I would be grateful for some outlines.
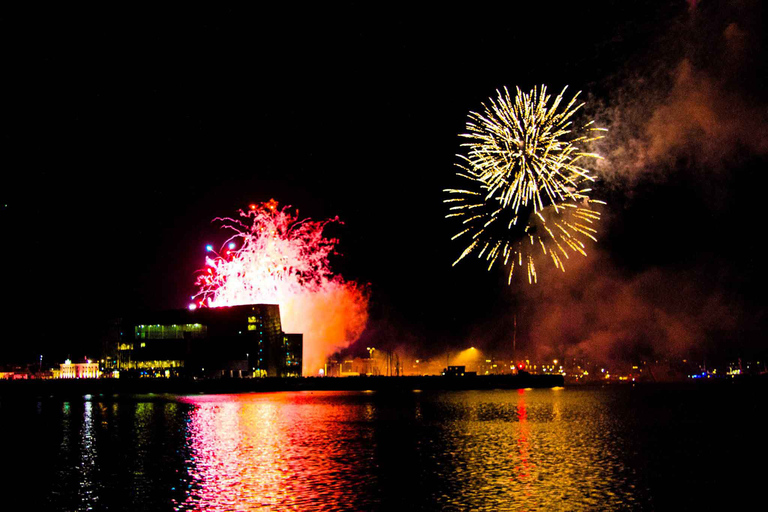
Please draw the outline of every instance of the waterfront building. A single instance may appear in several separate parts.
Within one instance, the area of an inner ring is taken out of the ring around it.
[[[462,365],[457,365],[455,366],[449,366],[443,370],[442,375],[444,376],[453,377],[476,376],[478,372],[472,371],[466,371],[465,369],[466,367]]]
[[[72,379],[95,378],[99,378],[100,374],[99,363],[90,361],[76,363],[72,363],[69,359],[64,363],[59,365],[59,369],[53,369],[53,379]]]
[[[362,358],[341,358],[336,356],[332,356],[327,359],[324,369],[323,376],[334,377],[347,377],[351,376],[368,375],[364,372],[365,368]]]
[[[283,343],[282,356],[284,360],[283,372],[283,376],[288,377],[298,377],[302,376],[303,346],[303,334],[299,333],[293,333],[287,334],[283,333]]]
[[[10,370],[12,371],[0,371],[0,380],[28,380],[30,377],[30,373],[23,371],[16,371]]]
[[[217,377],[278,377],[301,376],[303,345],[303,334],[287,334],[282,331],[279,306],[274,304],[252,304],[239,306],[172,310],[135,314],[121,320],[118,339],[112,360],[114,368],[121,376],[127,374],[156,377],[186,376]]]

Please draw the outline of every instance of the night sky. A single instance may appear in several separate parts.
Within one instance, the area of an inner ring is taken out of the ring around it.
[[[128,311],[183,308],[194,291],[195,271],[204,265],[204,245],[225,240],[212,219],[272,198],[316,220],[337,216],[345,223],[331,232],[341,240],[332,266],[347,279],[370,284],[370,319],[360,344],[409,347],[415,352],[436,353],[444,348],[476,345],[498,351],[509,345],[515,318],[520,346],[533,353],[601,354],[611,360],[644,356],[748,357],[765,351],[764,191],[768,136],[763,9],[759,1],[600,2],[567,6],[471,3],[458,8],[376,7],[362,3],[306,8],[131,8],[4,10],[0,15],[4,101],[0,119],[2,150],[3,329],[0,361],[95,356],[106,324]],[[539,84],[582,92],[583,114],[611,130],[601,145],[597,195],[609,202],[597,245],[563,274],[547,268],[536,287],[519,278],[507,287],[505,274],[474,260],[450,267],[464,246],[449,240],[457,227],[445,219],[444,189],[456,184],[455,167],[467,116],[502,87],[529,89]]]

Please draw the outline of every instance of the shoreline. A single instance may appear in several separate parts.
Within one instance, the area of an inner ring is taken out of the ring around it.
[[[163,394],[210,394],[291,391],[375,391],[522,389],[561,387],[565,385],[563,377],[556,375],[486,375],[482,376],[448,377],[442,376],[372,376],[273,378],[245,379],[154,379],[150,378],[132,379],[65,379],[0,381],[0,397],[8,398],[26,396],[45,397],[87,395],[142,394],[158,393]]]
[[[748,378],[695,381],[645,382],[567,382],[561,375],[490,375],[457,377],[435,376],[372,376],[280,378],[272,377],[252,379],[165,379],[161,378],[121,379],[94,379],[0,380],[0,400],[32,398],[82,397],[87,395],[106,396],[167,394],[172,395],[236,394],[245,393],[308,391],[380,391],[387,392],[538,389],[562,388],[627,387],[654,388],[675,387],[694,388],[758,386],[768,385],[768,379],[756,377]]]

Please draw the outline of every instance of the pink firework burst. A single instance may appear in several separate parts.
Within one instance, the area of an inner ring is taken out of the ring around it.
[[[276,200],[263,203],[251,205],[249,210],[239,212],[239,218],[217,218],[222,224],[222,228],[233,232],[220,253],[206,259],[206,267],[200,271],[196,281],[199,291],[195,298],[195,305],[213,307],[260,303],[280,304],[283,329],[287,332],[301,332],[304,336],[304,375],[315,375],[327,356],[357,339],[367,323],[368,292],[366,287],[333,274],[330,268],[329,258],[339,240],[326,237],[323,232],[328,223],[340,223],[338,217],[322,221],[298,218],[298,209],[293,214],[288,207],[280,209]]]

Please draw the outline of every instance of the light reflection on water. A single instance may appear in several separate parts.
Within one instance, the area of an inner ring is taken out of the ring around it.
[[[372,408],[370,404],[336,402],[337,394],[329,392],[312,394],[282,393],[262,395],[233,395],[186,398],[184,402],[196,405],[191,412],[188,428],[190,491],[180,509],[245,510],[265,508],[279,510],[306,510],[314,505],[327,509],[342,508],[351,510],[365,503],[373,493],[371,477],[364,469],[372,458],[371,437]]]
[[[411,393],[303,392],[177,397],[171,396],[91,397],[63,402],[51,399],[28,403],[0,403],[0,439],[15,440],[2,446],[17,468],[7,481],[9,488],[31,480],[38,481],[37,492],[18,498],[30,510],[657,510],[707,504],[711,497],[746,496],[758,474],[747,470],[748,450],[762,438],[761,423],[739,422],[727,415],[713,414],[716,405],[726,403],[750,417],[759,412],[765,392],[739,394],[731,390],[581,389],[436,392]]]
[[[623,468],[617,467],[614,455],[622,450],[612,425],[602,420],[599,411],[572,411],[561,391],[517,391],[509,392],[475,392],[411,395],[370,400],[353,393],[285,393],[266,395],[227,395],[184,399],[196,408],[190,413],[188,470],[191,478],[190,491],[179,509],[209,508],[219,510],[271,508],[277,510],[388,508],[392,506],[461,510],[466,507],[494,510],[548,507],[579,503],[585,508],[629,506],[636,500]],[[563,418],[564,408],[571,417],[594,413],[575,430],[574,423]],[[591,409],[597,404],[585,404],[582,397],[578,407]],[[399,461],[382,452],[399,453]]]
[[[448,395],[432,405],[434,418],[454,417],[451,423],[435,422],[437,434],[433,449],[424,451],[430,465],[436,468],[435,479],[443,482],[442,493],[433,499],[444,508],[459,510],[466,506],[487,510],[564,509],[613,509],[633,504],[636,500],[626,469],[614,465],[610,454],[621,451],[621,438],[610,423],[602,420],[598,404],[581,397],[575,402],[559,391],[521,391],[500,393],[471,392]],[[574,415],[587,421],[572,421]],[[579,412],[571,409],[578,404]]]

